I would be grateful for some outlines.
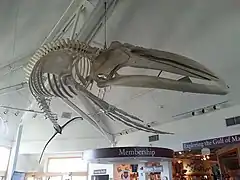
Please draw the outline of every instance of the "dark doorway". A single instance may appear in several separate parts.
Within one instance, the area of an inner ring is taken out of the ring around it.
[[[109,175],[92,175],[91,178],[91,180],[109,180]]]

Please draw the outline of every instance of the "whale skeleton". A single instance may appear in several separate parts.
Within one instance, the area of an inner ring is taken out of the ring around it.
[[[56,114],[52,113],[49,106],[49,101],[54,97],[58,97],[66,100],[71,98],[83,96],[87,97],[90,101],[102,110],[106,116],[113,120],[118,121],[130,127],[147,132],[163,134],[172,134],[172,133],[160,131],[147,126],[143,120],[120,109],[108,103],[92,93],[89,88],[95,82],[99,88],[104,88],[110,86],[122,86],[131,87],[150,88],[171,90],[184,92],[208,94],[224,95],[228,93],[226,84],[215,74],[199,63],[191,59],[174,53],[140,47],[125,43],[121,43],[117,41],[112,42],[108,49],[103,49],[97,48],[76,40],[62,39],[51,43],[46,44],[39,48],[33,56],[25,69],[28,82],[31,93],[36,99],[46,118],[52,122],[56,132],[61,133],[62,129],[58,123]],[[156,70],[168,72],[184,76],[182,79],[176,80],[160,77],[145,75],[128,75],[120,74],[119,70],[125,67],[140,68],[152,70]],[[193,78],[215,83],[216,84],[205,84],[193,83],[190,78]]]

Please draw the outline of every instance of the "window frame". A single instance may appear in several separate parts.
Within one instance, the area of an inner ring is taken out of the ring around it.
[[[5,171],[0,170],[1,176],[0,174],[1,180],[4,180],[6,178],[9,167],[10,160],[12,151],[12,148],[8,146],[1,145],[0,148],[2,147],[8,149],[9,151],[8,159],[7,162],[7,166]]]
[[[47,173],[57,173],[55,172],[50,172],[49,169],[49,165],[51,160],[56,159],[72,159],[77,158],[83,160],[83,155],[79,155],[77,156],[64,156],[60,157],[62,156],[58,157],[48,157],[46,165],[47,165],[46,170],[45,168],[46,172]],[[90,163],[87,163],[87,167],[86,171],[76,171],[71,173],[78,174],[81,176],[83,176],[80,174],[88,172],[88,164]],[[64,172],[63,172],[63,173],[67,174]],[[59,173],[61,172],[56,172]]]

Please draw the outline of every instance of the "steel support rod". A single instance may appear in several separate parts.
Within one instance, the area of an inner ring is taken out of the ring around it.
[[[29,109],[18,108],[9,106],[0,105],[0,108],[7,109],[9,109],[19,111],[27,112],[41,114],[45,114],[43,112],[39,111],[37,111]]]
[[[71,18],[65,23],[63,27],[56,35],[53,39],[53,41],[55,41],[61,38],[62,38],[63,35],[67,32],[68,32],[68,31],[73,23],[73,21],[75,18],[76,14],[73,14]]]
[[[44,40],[42,44],[42,45],[49,41],[50,38],[50,41],[54,38],[57,33],[62,27],[63,26],[62,23],[64,24],[65,22],[69,20],[69,16],[71,16],[72,12],[75,12],[77,7],[78,8],[81,4],[82,2],[83,4],[83,0],[72,0],[72,1],[65,11],[60,18],[53,28],[48,35]]]
[[[8,93],[19,91],[27,88],[28,87],[27,82],[24,82],[17,84],[1,88],[0,89],[0,97],[1,95],[10,94]]]
[[[42,45],[48,42],[53,40],[57,33],[58,35],[59,36],[67,31],[63,31],[64,28],[68,25],[69,25],[69,21],[71,21],[71,17],[73,19],[76,13],[77,8],[81,6],[85,0],[72,0],[72,1],[61,17],[58,21],[54,26],[48,35],[43,41]],[[28,62],[31,57],[35,51],[35,49],[32,49],[30,52],[20,58],[15,59],[10,63],[1,67],[0,68],[0,77],[1,77],[10,73],[13,71],[17,70],[24,67]]]
[[[83,26],[80,31],[80,32],[76,38],[77,39],[84,42],[90,43],[90,42],[95,36],[98,31],[103,24],[104,23],[105,15],[105,8],[104,1],[100,0],[99,0],[96,6],[93,11],[89,17],[85,22]],[[107,3],[106,15],[108,20],[114,9],[119,1],[120,0],[108,0]]]
[[[0,67],[0,78],[2,78],[10,73],[11,73],[18,70],[22,68],[26,65],[27,65],[29,59],[35,51],[36,50],[32,51],[26,55],[22,57],[17,59],[18,60],[15,60],[8,64],[4,66]]]
[[[71,34],[71,39],[73,39],[76,34],[76,30],[79,19],[80,13],[82,8],[80,7],[79,6],[75,15],[74,21]]]

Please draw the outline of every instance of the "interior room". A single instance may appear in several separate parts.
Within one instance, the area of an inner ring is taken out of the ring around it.
[[[239,9],[240,3],[236,0],[74,0],[0,0],[0,175],[0,180],[160,180],[200,180],[204,179],[215,180],[240,180],[240,174],[240,95],[240,86],[238,82],[240,75],[240,48],[240,13]]]

